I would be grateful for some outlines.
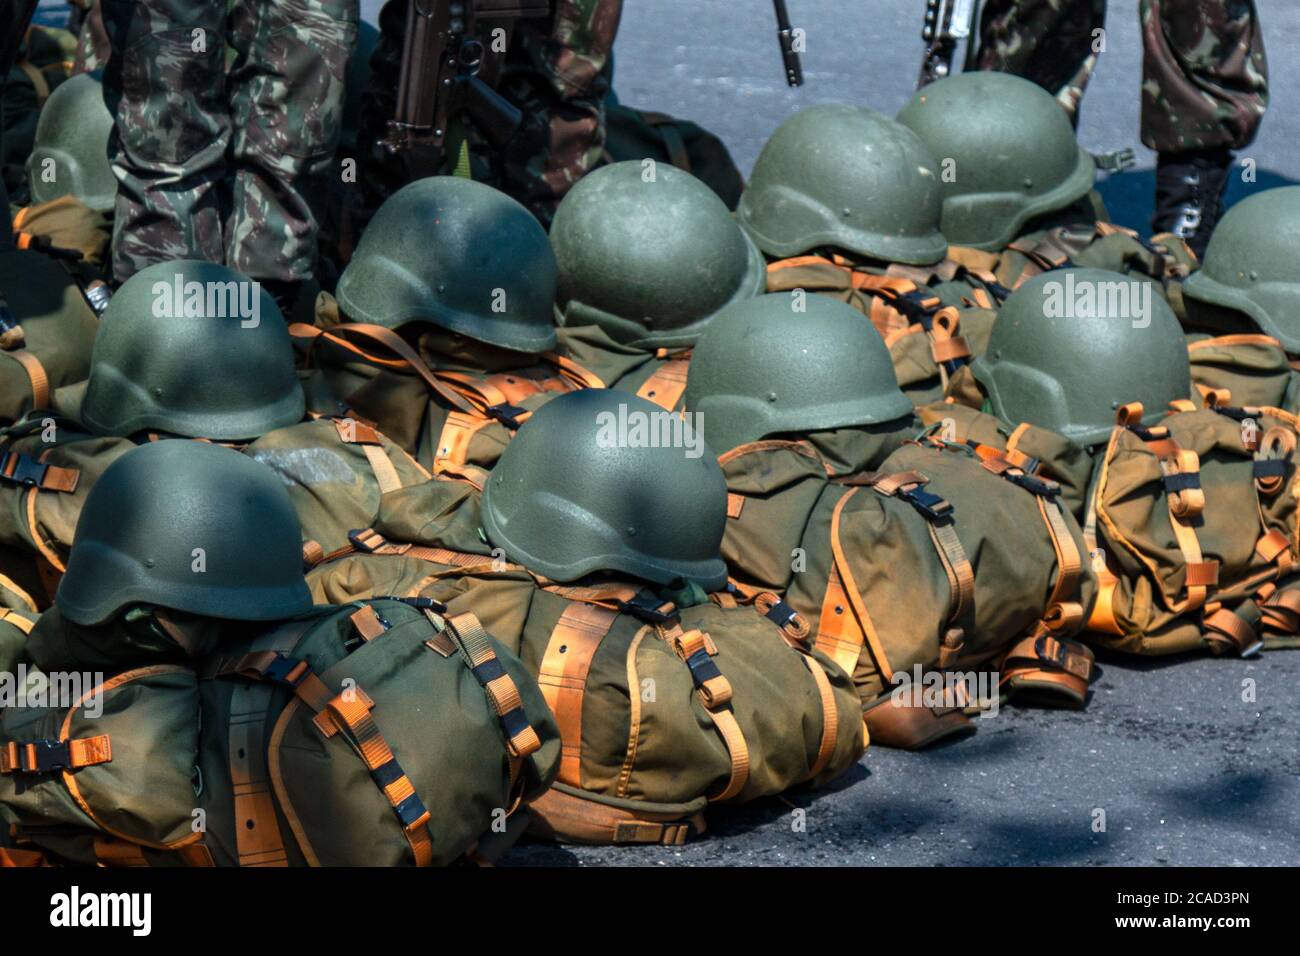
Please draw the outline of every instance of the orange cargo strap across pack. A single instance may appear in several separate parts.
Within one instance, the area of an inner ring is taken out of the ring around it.
[[[664,361],[647,379],[636,392],[639,397],[644,398],[669,411],[673,410],[679,402],[685,390],[691,353],[690,349],[671,351],[667,349],[658,349],[655,358]]]

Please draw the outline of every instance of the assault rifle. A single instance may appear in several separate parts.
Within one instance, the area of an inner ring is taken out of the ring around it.
[[[918,90],[931,82],[950,75],[958,42],[969,38],[975,18],[976,0],[927,0],[922,35],[925,46],[920,74],[917,85]]]
[[[407,0],[407,14],[395,112],[384,140],[385,151],[401,160],[409,180],[446,172],[458,159],[446,155],[448,128],[455,121],[467,122],[495,148],[501,148],[510,140],[522,122],[522,113],[495,90],[514,25],[518,20],[546,17],[551,13],[551,0]]]
[[[787,83],[791,87],[802,86],[803,78],[800,56],[795,43],[795,31],[790,20],[785,0],[773,0],[778,29],[777,33],[785,70]]]

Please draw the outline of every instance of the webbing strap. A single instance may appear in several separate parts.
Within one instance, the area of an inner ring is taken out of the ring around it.
[[[390,329],[373,324],[347,322],[338,325],[327,331],[305,323],[293,323],[288,327],[291,337],[310,340],[313,344],[318,339],[324,339],[372,363],[387,367],[406,367],[418,374],[432,390],[456,409],[468,412],[475,410],[475,406],[457,390],[442,380],[407,342]],[[374,355],[352,342],[353,338],[374,342],[398,356],[396,361]]]
[[[802,654],[801,656],[814,679],[818,690],[823,720],[822,732],[817,753],[807,779],[815,779],[825,769],[834,753],[837,737],[839,716],[832,685],[823,666],[811,654]]]
[[[717,650],[708,634],[697,629],[684,631],[675,623],[668,628],[660,628],[663,638],[687,666],[699,697],[707,713],[722,737],[731,762],[729,779],[720,792],[707,798],[712,802],[729,800],[740,794],[748,780],[750,769],[750,756],[748,746],[731,705],[732,691],[730,683],[713,660]]]
[[[581,788],[582,711],[587,679],[596,651],[618,617],[619,611],[586,603],[571,603],[559,618],[551,634],[542,659],[537,679],[547,703],[555,715],[561,738],[561,759],[558,779],[565,784]],[[630,688],[632,694],[638,693],[637,688]]]
[[[483,687],[493,705],[506,738],[511,759],[511,785],[516,780],[522,760],[541,748],[540,739],[527,718],[517,686],[501,664],[494,651],[487,633],[475,615],[466,612],[447,619],[447,624],[459,638],[470,659],[472,673]]]
[[[373,703],[361,690],[358,685],[330,700],[321,714],[328,716],[362,760],[374,781],[383,793],[398,820],[417,866],[429,866],[433,857],[433,840],[429,827],[430,815],[396,758],[371,714]]]
[[[869,646],[877,667],[886,683],[892,680],[893,672],[880,638],[856,584],[839,536],[841,516],[845,505],[859,489],[855,487],[846,492],[836,504],[832,513],[830,532],[833,565],[819,619],[817,645],[850,674],[855,673],[859,654],[854,652],[850,661],[849,645],[856,640],[858,652],[864,642]],[[852,611],[852,625],[847,627],[849,616],[844,611]]]
[[[690,357],[690,349],[664,356],[665,360],[649,377],[636,392],[639,397],[644,398],[669,411],[675,408],[685,391]]]
[[[690,836],[705,833],[705,820],[702,813],[656,813],[638,808],[618,807],[572,794],[559,787],[552,787],[529,804],[533,830],[544,836],[589,844],[655,844],[671,846],[681,846]]]
[[[51,465],[23,453],[15,451],[7,451],[0,455],[0,482],[10,484],[33,487],[39,490],[66,493],[74,492],[79,481],[80,470]]]
[[[34,409],[45,409],[49,407],[50,399],[50,388],[48,375],[43,365],[35,354],[20,348],[0,351],[0,355],[6,355],[18,362],[23,368],[29,380],[31,390]]]
[[[112,750],[109,735],[102,734],[90,737],[65,740],[47,739],[25,742],[8,741],[0,749],[0,774],[6,775],[16,773],[39,774],[70,770],[112,762]]]

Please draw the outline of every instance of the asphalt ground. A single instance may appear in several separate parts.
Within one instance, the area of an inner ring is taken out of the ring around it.
[[[709,811],[710,834],[680,848],[585,848],[523,843],[503,861],[508,865],[1226,865],[1300,865],[1300,652],[1281,651],[1250,660],[1199,657],[1143,660],[1102,658],[1089,707],[1079,712],[1003,708],[970,738],[918,754],[872,748],[857,767],[828,789]],[[628,0],[616,50],[616,86],[622,101],[692,119],[723,137],[743,171],[749,170],[766,136],[789,112],[825,100],[862,103],[892,115],[911,95],[920,57],[921,0],[789,0],[792,19],[807,31],[804,88],[790,91],[784,83],[770,4],[763,0]],[[1150,217],[1153,156],[1137,141],[1140,56],[1135,0],[1111,0],[1106,51],[1083,106],[1080,140],[1093,151],[1134,146],[1138,168],[1109,178],[1100,186],[1116,221],[1143,229]],[[1300,180],[1300,120],[1295,107],[1300,78],[1300,5],[1291,0],[1257,0],[1270,59],[1273,100],[1257,141],[1241,155],[1255,160],[1256,182],[1233,178],[1229,201],[1265,186]],[[363,14],[373,21],[379,2],[363,0]],[[56,15],[60,4],[45,0],[43,14]]]

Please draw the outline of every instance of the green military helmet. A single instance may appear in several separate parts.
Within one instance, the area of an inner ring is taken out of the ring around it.
[[[1279,340],[1288,353],[1300,354],[1300,186],[1286,186],[1258,192],[1233,205],[1212,232],[1202,268],[1190,276],[1181,287],[1192,322],[1198,320],[1198,311],[1229,309],[1245,315],[1263,332]]]
[[[765,261],[716,194],[696,177],[662,162],[648,167],[638,160],[608,165],[581,178],[559,204],[549,233],[559,269],[557,299],[566,326],[597,324],[614,340],[632,347],[647,349],[689,347],[715,313],[730,302],[760,294],[766,289]]]
[[[291,617],[309,609],[313,603],[303,576],[301,528],[288,493],[270,469],[233,450],[216,445],[182,440],[164,440],[133,449],[114,462],[91,488],[78,521],[69,560],[54,601],[60,612],[73,623],[90,626],[104,623],[130,605],[145,604],[208,617],[267,622]]]
[[[482,502],[483,523],[489,542],[512,560],[557,581],[572,581],[595,572],[623,574],[665,586],[685,579],[712,591],[726,585],[726,568],[719,551],[726,520],[726,484],[715,456],[682,418],[636,396],[612,390],[584,390],[559,396],[536,411],[506,448],[486,482]]]
[[[528,353],[541,353],[556,346],[553,306],[556,284],[556,260],[543,227],[520,203],[490,186],[460,177],[436,176],[413,181],[389,197],[373,216],[337,286],[337,301],[349,320],[396,328],[413,321],[429,322],[486,344]]]
[[[1096,169],[1091,155],[1078,146],[1068,116],[1053,97],[1031,81],[1010,74],[983,71],[962,73],[935,82],[916,92],[897,117],[919,135],[944,171],[942,229],[951,244],[998,252],[1017,237],[1031,219],[1069,206],[1092,190]]]
[[[42,109],[37,124],[34,147],[27,161],[26,174],[34,203],[44,203],[70,194],[94,211],[107,212],[114,209],[117,185],[107,153],[113,118],[103,100],[101,73],[95,72],[75,76],[57,86]]]
[[[888,349],[870,322],[853,307],[827,296],[811,295],[802,300],[804,311],[795,311],[799,300],[788,293],[775,293],[729,306],[707,328],[692,353],[685,396],[685,408],[702,416],[700,427],[711,447],[721,452],[772,435],[876,424],[899,419],[912,413],[912,402],[900,391]]]
[[[273,298],[252,279],[220,265],[190,259],[153,264],[131,277],[112,298],[100,322],[93,347],[89,377],[78,417],[95,434],[127,436],[146,429],[223,441],[249,440],[303,419],[306,403],[295,372],[293,349],[287,328]]]
[[[901,124],[871,110],[843,104],[825,104],[799,111],[781,124],[764,145],[736,210],[743,228],[769,257],[790,257],[829,245],[867,258],[926,266],[944,259],[948,242],[940,231],[942,195],[937,162],[918,137]]]
[[[987,394],[991,411],[1010,426],[1026,423],[1051,430],[1084,445],[1100,443],[1111,433],[1119,407],[1135,401],[1143,404],[1145,425],[1167,413],[1169,402],[1188,399],[1192,392],[1186,342],[1175,315],[1149,281],[1099,269],[1072,268],[1050,271],[1028,281],[1007,298],[995,321],[986,352],[972,362],[972,372]]]

